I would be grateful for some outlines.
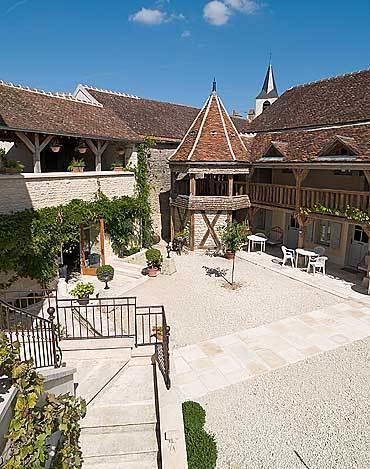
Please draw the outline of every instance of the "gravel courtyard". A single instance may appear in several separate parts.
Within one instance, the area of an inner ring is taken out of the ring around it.
[[[232,291],[225,280],[217,275],[219,270],[226,270],[226,279],[230,278],[231,261],[218,257],[211,257],[203,254],[191,253],[186,255],[174,256],[178,272],[171,276],[159,276],[132,290],[127,294],[137,296],[138,304],[165,304],[168,322],[171,327],[171,338],[174,346],[182,346],[228,334],[244,329],[275,321],[290,316],[300,314],[342,301],[338,297],[303,284],[240,259],[236,259],[236,281],[241,283],[241,288]]]
[[[365,469],[370,467],[368,457],[370,449],[369,418],[368,404],[369,400],[368,364],[370,339],[366,339],[337,349],[241,383],[209,394],[200,400],[207,412],[207,428],[216,435],[219,453],[217,469]]]

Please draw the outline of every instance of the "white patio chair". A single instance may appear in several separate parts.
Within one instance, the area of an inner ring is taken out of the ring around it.
[[[323,256],[325,253],[325,248],[321,246],[317,246],[312,249],[313,253],[314,252],[319,256]]]
[[[283,254],[283,260],[282,265],[284,266],[290,259],[292,267],[295,267],[295,250],[293,249],[289,249],[285,246],[281,246],[281,247]]]
[[[262,237],[260,238],[265,238],[266,240],[268,239],[265,233],[259,232],[254,234],[256,235],[254,236]]]
[[[318,257],[313,259],[311,258],[308,263],[307,270],[308,273],[309,271],[312,266],[313,274],[317,273],[315,272],[321,270],[324,276],[326,274],[325,270],[325,266],[326,262],[329,259],[325,256],[320,256]]]

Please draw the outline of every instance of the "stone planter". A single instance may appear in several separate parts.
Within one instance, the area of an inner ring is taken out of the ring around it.
[[[148,272],[148,276],[153,278],[157,276],[160,271],[160,269],[156,267],[148,267],[147,272]]]
[[[89,296],[86,297],[80,298],[77,299],[77,300],[80,305],[85,306],[89,303]]]
[[[228,250],[227,249],[225,255],[226,259],[231,260],[235,258],[235,252]]]

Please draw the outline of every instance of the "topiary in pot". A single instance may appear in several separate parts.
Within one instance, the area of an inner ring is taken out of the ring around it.
[[[114,277],[114,268],[110,265],[103,265],[99,267],[98,266],[96,273],[97,277],[100,281],[105,282],[105,289],[109,289],[108,284],[108,282],[112,281]]]
[[[156,277],[161,267],[163,260],[162,254],[161,254],[160,250],[159,250],[155,248],[149,248],[146,252],[146,257],[148,268],[148,276],[151,277]]]
[[[85,283],[79,282],[71,291],[72,295],[77,298],[80,304],[87,304],[89,301],[89,295],[92,295],[94,292],[94,287],[92,283]]]

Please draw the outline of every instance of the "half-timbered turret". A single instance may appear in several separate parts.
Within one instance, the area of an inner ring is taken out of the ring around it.
[[[236,219],[243,220],[247,217],[246,209],[251,205],[247,193],[247,181],[249,170],[248,152],[232,120],[228,114],[216,90],[216,84],[214,80],[212,92],[201,110],[190,127],[178,148],[169,161],[171,172],[171,238],[188,227],[190,245],[190,249],[202,249],[212,247],[221,248],[218,233],[218,227],[222,225],[228,220]]]

